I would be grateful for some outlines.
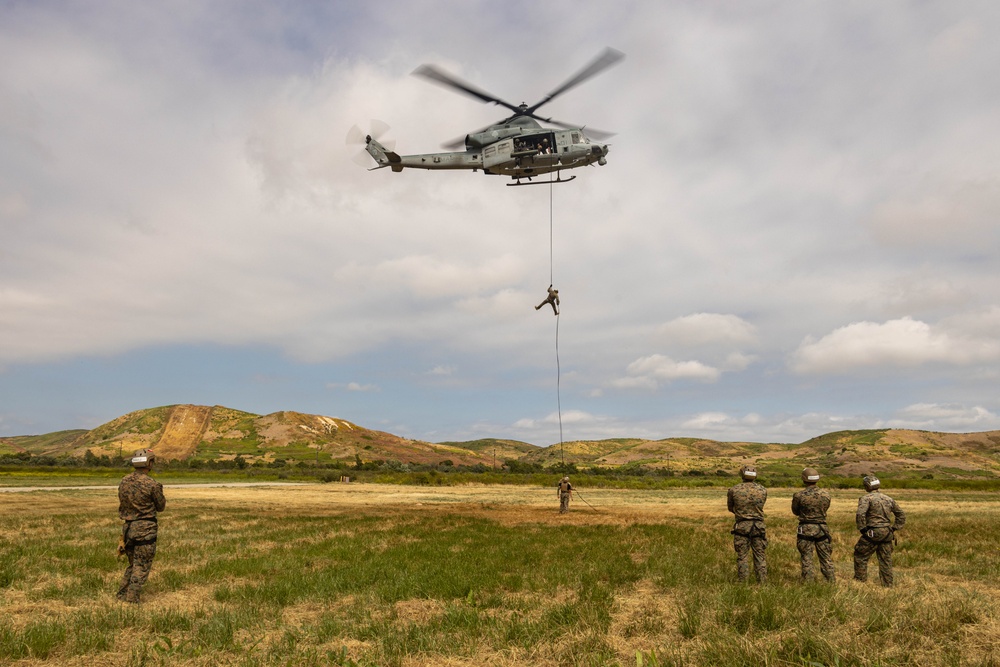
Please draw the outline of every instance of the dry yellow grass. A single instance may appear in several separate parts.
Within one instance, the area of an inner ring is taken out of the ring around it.
[[[676,489],[660,491],[582,490],[569,515],[559,515],[554,489],[523,487],[411,487],[359,484],[329,484],[276,487],[213,488],[169,487],[162,531],[173,531],[171,513],[183,513],[210,523],[233,511],[225,530],[237,533],[254,532],[258,521],[286,517],[326,517],[379,516],[386,532],[399,525],[448,516],[483,518],[502,526],[533,531],[565,526],[635,528],[658,525],[682,525],[699,534],[717,535],[726,531],[725,489]],[[830,520],[838,529],[834,546],[839,582],[833,599],[844,608],[871,609],[885,603],[886,608],[910,610],[914,617],[888,619],[885,634],[865,635],[864,627],[871,619],[847,619],[824,634],[824,641],[854,650],[855,664],[997,665],[1000,661],[1000,578],[972,580],[952,572],[928,556],[896,570],[900,586],[891,592],[850,581],[850,551],[855,535],[849,531],[859,491],[835,491]],[[716,651],[721,664],[731,664],[712,639],[731,631],[718,613],[702,613],[700,630],[692,637],[680,632],[685,605],[692,605],[691,588],[666,588],[647,576],[617,591],[608,628],[601,640],[617,657],[617,664],[634,664],[636,651],[689,665],[708,664],[703,657]],[[114,489],[0,494],[0,539],[9,544],[18,540],[56,538],[56,516],[73,515],[82,531],[65,540],[96,550],[112,546],[90,541],[96,527],[114,522],[118,502]],[[969,518],[996,524],[1000,521],[1000,501],[990,494],[887,490],[908,511],[908,529],[901,534],[900,554],[905,554],[910,540],[928,541],[928,531],[941,531],[940,540]],[[398,664],[414,667],[437,665],[568,665],[591,637],[569,632],[536,649],[483,643],[472,655],[407,654]],[[113,606],[113,587],[92,599],[63,600],[40,594],[47,588],[68,586],[70,576],[37,578],[31,589],[12,587],[0,589],[0,616],[17,630],[43,619],[56,619]],[[323,620],[374,603],[353,594],[331,603],[307,599],[281,608],[278,621],[259,639],[263,645],[279,645],[288,629],[309,627]],[[770,528],[772,571],[779,580],[793,580],[798,566],[794,556],[793,520],[789,510],[792,489],[772,489],[767,507]],[[143,610],[188,614],[223,608],[212,583],[162,591],[148,598]],[[448,611],[446,601],[414,598],[372,608],[372,617],[398,629],[439,619]],[[79,656],[57,656],[61,665],[137,664],[129,652],[136,638],[123,631],[110,650]],[[538,619],[550,610],[576,601],[577,591],[565,589],[546,594],[512,593],[510,599],[525,595],[526,616]],[[926,628],[926,639],[896,651],[890,646],[866,655],[864,641],[892,641],[892,628],[915,622]],[[266,538],[253,544],[253,550],[265,555],[282,549],[299,548],[336,536],[335,527],[322,534],[304,534],[280,543]],[[345,647],[352,657],[374,650],[372,640],[337,637],[318,648],[335,651]],[[734,656],[766,650],[761,636],[735,635]],[[163,664],[241,664],[231,654],[171,660]],[[153,578],[200,567],[196,554],[191,559],[154,567]],[[965,604],[973,621],[956,624],[942,618],[939,629],[934,614]],[[766,642],[797,642],[804,628],[789,627],[767,635]],[[644,562],[652,555],[640,539],[627,552],[634,563]],[[16,517],[33,516],[31,535],[18,534]],[[944,635],[952,646],[962,646],[962,654],[948,654],[941,648]],[[13,664],[33,667],[48,661],[27,657]],[[236,579],[217,582],[236,586],[247,579]],[[960,564],[962,554],[946,556]],[[510,614],[502,608],[483,613]]]

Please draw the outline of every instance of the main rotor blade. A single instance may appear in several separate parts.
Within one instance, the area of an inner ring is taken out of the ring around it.
[[[426,78],[434,82],[459,91],[485,102],[503,106],[515,112],[519,112],[519,107],[500,99],[457,78],[432,65],[425,64],[417,68],[412,74]]]
[[[582,126],[578,124],[565,123],[554,119],[549,118],[547,119],[540,119],[557,126],[566,129],[579,129],[591,139],[602,140],[615,136],[616,133],[604,131],[587,126]]]
[[[466,145],[466,135],[461,136],[463,137],[459,137],[444,143],[440,146],[445,149],[449,151],[457,151],[460,149],[464,149]]]
[[[623,53],[612,48],[608,47],[589,64],[553,91],[548,94],[544,99],[527,109],[528,114],[532,113],[540,107],[553,99],[621,61],[624,57]]]

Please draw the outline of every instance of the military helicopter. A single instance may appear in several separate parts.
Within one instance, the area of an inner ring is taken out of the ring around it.
[[[514,105],[464,82],[432,65],[423,65],[412,73],[490,104],[506,107],[512,115],[496,123],[468,134],[463,138],[444,146],[453,152],[410,155],[399,155],[370,134],[366,135],[355,126],[348,134],[348,143],[364,143],[364,149],[378,164],[369,170],[388,168],[397,173],[407,168],[435,170],[482,170],[485,174],[510,176],[514,182],[508,186],[539,184],[530,180],[535,176],[555,172],[558,179],[544,182],[562,183],[570,181],[577,177],[562,178],[562,171],[592,164],[605,165],[609,145],[591,142],[589,135],[598,141],[608,138],[612,134],[541,117],[536,114],[537,110],[555,98],[619,62],[625,55],[611,48],[607,48],[589,64],[537,103]],[[560,129],[543,127],[539,121],[555,125]],[[464,145],[465,151],[454,150]]]

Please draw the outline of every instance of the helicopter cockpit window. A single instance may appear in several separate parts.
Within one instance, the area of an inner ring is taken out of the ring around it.
[[[580,143],[580,133],[576,132],[573,132],[571,138],[571,143],[575,144]]]

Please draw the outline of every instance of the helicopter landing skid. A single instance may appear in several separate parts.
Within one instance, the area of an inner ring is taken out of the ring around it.
[[[565,179],[561,179],[561,174],[558,174],[557,179],[545,181],[530,181],[523,184],[518,178],[516,183],[507,183],[507,187],[512,187],[534,185],[556,184],[563,183],[567,183],[575,179],[577,175],[572,175]]]

